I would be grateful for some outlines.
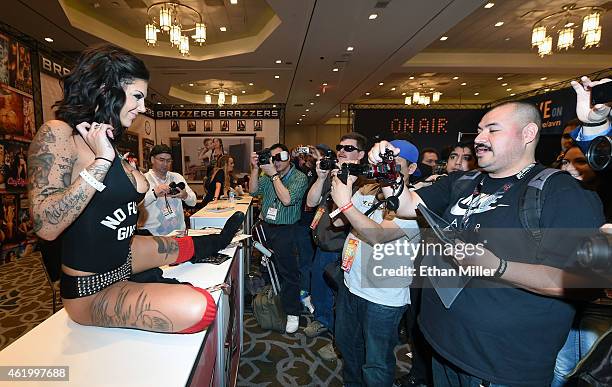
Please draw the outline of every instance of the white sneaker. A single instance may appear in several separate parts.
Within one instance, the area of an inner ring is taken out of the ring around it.
[[[297,331],[299,326],[299,316],[293,315],[287,315],[286,332],[287,333],[293,333]]]
[[[314,312],[314,307],[311,300],[311,296],[310,295],[301,299],[302,304],[306,307],[310,314],[313,314]]]

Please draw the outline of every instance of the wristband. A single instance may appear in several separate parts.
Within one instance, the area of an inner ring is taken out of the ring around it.
[[[501,278],[502,276],[505,272],[506,271],[508,262],[505,260],[500,258],[500,262],[498,267],[494,274],[494,277],[497,278]]]
[[[279,174],[277,173],[271,176],[271,181],[274,182],[276,180],[280,179]]]
[[[85,181],[99,192],[102,192],[106,187],[105,185],[97,180],[85,169],[83,169],[80,173],[80,175]]]
[[[608,122],[607,120],[603,120],[603,121],[592,123],[588,123],[582,122],[582,126],[585,127],[595,127],[603,125],[607,123]]]
[[[111,165],[112,163],[112,161],[106,158],[102,157],[95,157],[94,161],[95,160],[101,160],[108,161]]]
[[[352,202],[349,202],[349,203],[343,206],[338,208],[329,214],[330,218],[334,218],[335,217],[339,214],[344,212],[354,206]]]

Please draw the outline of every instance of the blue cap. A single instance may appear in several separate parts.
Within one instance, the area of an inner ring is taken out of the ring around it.
[[[390,142],[394,147],[401,149],[398,155],[403,158],[412,163],[417,163],[419,158],[419,152],[415,145],[414,145],[408,141],[404,140],[394,140]],[[421,174],[417,167],[413,175],[418,178]]]

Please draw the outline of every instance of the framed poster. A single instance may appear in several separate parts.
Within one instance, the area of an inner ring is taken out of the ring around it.
[[[203,181],[210,166],[214,164],[218,158],[226,154],[231,155],[234,160],[235,167],[233,173],[235,175],[241,175],[248,174],[250,170],[250,155],[254,151],[255,135],[244,134],[242,135],[180,135],[181,147],[181,158],[183,166],[182,170],[184,178],[189,182],[194,182]]]
[[[205,132],[209,132],[212,131],[212,120],[204,120],[204,130]]]
[[[25,191],[27,187],[28,170],[27,165],[27,153],[30,143],[6,140],[0,140],[0,192],[13,191]],[[38,173],[40,169],[35,170]]]
[[[237,131],[246,131],[246,120],[237,120]]]
[[[190,132],[195,132],[196,130],[196,121],[194,120],[188,120],[187,123],[187,131]]]
[[[254,131],[262,131],[263,127],[263,120],[254,120]]]
[[[221,131],[229,131],[229,120],[222,120],[221,119],[220,124]]]
[[[171,131],[174,132],[178,132],[180,130],[179,121],[177,120],[171,120]]]
[[[139,134],[132,132],[128,132],[126,131],[119,140],[116,144],[116,147],[120,155],[124,155],[126,153],[132,153],[133,157],[138,158],[139,152]]]
[[[154,141],[150,139],[144,138],[142,140],[142,150],[143,154],[142,167],[147,171],[152,168],[151,167],[151,163],[149,154],[154,145]]]

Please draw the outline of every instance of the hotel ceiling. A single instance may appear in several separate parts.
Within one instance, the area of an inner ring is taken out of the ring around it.
[[[183,58],[169,45],[167,36],[158,35],[158,47],[147,47],[144,38],[144,25],[147,21],[146,8],[155,1],[143,0],[4,0],[0,20],[33,37],[53,49],[72,55],[89,45],[106,40],[133,50],[144,60],[151,71],[150,95],[152,101],[168,103],[203,103],[203,92],[221,82],[238,94],[241,103],[285,103],[287,123],[319,124],[332,121],[348,103],[402,103],[404,93],[432,88],[443,93],[441,103],[484,103],[549,85],[563,80],[609,67],[612,62],[612,44],[609,40],[612,22],[609,12],[602,16],[603,35],[601,47],[585,50],[578,47],[542,59],[530,47],[531,26],[538,18],[561,9],[566,2],[557,0],[491,0],[495,6],[485,9],[486,0],[440,0],[418,1],[395,0],[239,0],[235,6],[228,0],[181,1],[201,12],[207,25],[208,42],[203,46],[190,45],[191,57]],[[612,9],[612,1],[576,1],[577,5],[597,5]],[[45,43],[44,37],[53,37],[54,43]],[[499,20],[505,23],[499,27],[493,27]]]

